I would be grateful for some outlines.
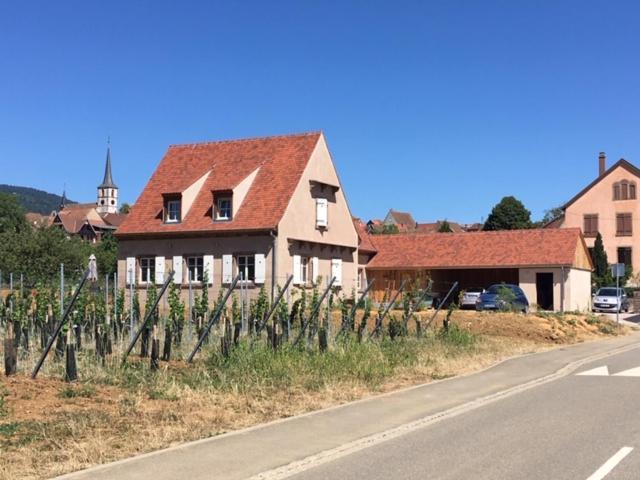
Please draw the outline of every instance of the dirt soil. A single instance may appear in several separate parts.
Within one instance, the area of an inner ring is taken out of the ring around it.
[[[302,413],[415,384],[481,369],[510,356],[626,333],[626,326],[619,329],[609,321],[592,316],[578,315],[491,313],[467,311],[453,311],[450,320],[460,327],[482,336],[482,346],[470,356],[455,358],[444,355],[424,365],[398,372],[377,388],[368,388],[357,382],[326,386],[319,390],[309,390],[301,386],[275,392],[271,390],[256,391],[251,394],[204,392],[180,386],[180,394],[173,396],[170,391],[157,396],[99,384],[78,383],[71,385],[58,379],[41,376],[35,381],[24,374],[0,379],[0,479],[41,479],[224,432]],[[417,315],[425,325],[433,312],[421,312]],[[172,362],[168,370],[186,368],[181,362]],[[439,328],[447,312],[441,312],[434,322]],[[333,315],[334,324],[338,325],[341,317]],[[393,312],[398,318],[402,312]]]

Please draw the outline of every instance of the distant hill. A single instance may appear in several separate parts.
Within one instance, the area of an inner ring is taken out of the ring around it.
[[[16,195],[24,209],[28,212],[34,212],[46,215],[59,208],[61,198],[59,194],[54,194],[33,188],[0,184],[0,192]],[[68,204],[78,203],[67,199]]]

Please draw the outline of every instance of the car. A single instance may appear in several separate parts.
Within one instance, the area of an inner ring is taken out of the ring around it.
[[[529,311],[529,303],[522,289],[518,285],[504,284],[494,284],[487,288],[478,298],[476,302],[476,310],[480,311],[485,310],[514,310],[526,313]]]
[[[464,290],[462,295],[460,299],[460,308],[464,309],[465,308],[476,308],[476,302],[480,296],[484,291],[484,289],[480,287],[469,287]]]
[[[630,302],[623,288],[615,287],[602,287],[594,294],[592,303],[593,305],[592,310],[595,312],[621,312],[623,311],[628,312],[630,307]]]

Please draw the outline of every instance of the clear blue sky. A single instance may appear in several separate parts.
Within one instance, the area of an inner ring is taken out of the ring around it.
[[[379,2],[375,1],[213,2],[82,1],[1,2],[0,10],[0,182],[31,186],[58,193],[66,182],[69,197],[82,201],[94,201],[95,187],[102,179],[107,135],[112,139],[114,178],[125,201],[134,202],[169,144],[316,130],[324,130],[354,214],[365,218],[382,217],[389,207],[412,211],[419,222],[445,218],[465,222],[479,221],[503,195],[516,195],[537,217],[566,200],[596,176],[598,151],[606,150],[609,164],[621,156],[640,165],[640,8],[636,2],[588,1],[537,2],[499,1]]]

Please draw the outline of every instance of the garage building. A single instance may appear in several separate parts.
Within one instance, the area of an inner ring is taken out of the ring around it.
[[[434,290],[443,293],[457,280],[461,290],[471,287],[487,287],[494,283],[510,283],[520,285],[531,303],[545,310],[568,311],[585,311],[591,308],[591,273],[593,266],[580,228],[563,229],[538,229],[484,232],[373,235],[369,238],[377,251],[366,267],[367,281],[375,280],[372,290],[372,297],[377,301],[381,301],[386,293],[391,296],[405,278],[422,288],[426,286],[428,279],[433,279]]]

